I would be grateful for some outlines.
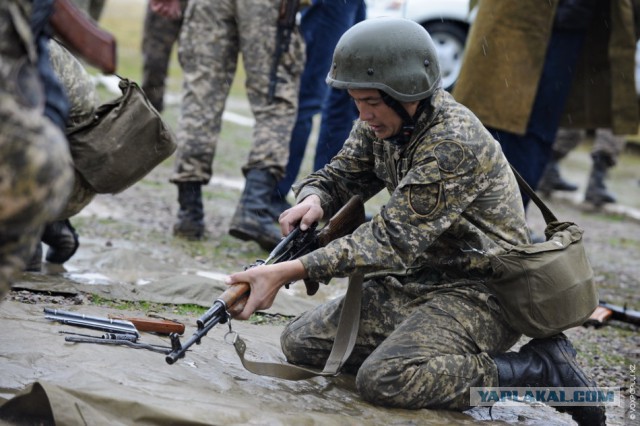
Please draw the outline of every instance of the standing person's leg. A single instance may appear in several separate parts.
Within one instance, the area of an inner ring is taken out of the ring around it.
[[[342,147],[350,132],[354,121],[358,116],[358,111],[346,90],[329,89],[329,94],[322,107],[322,117],[320,129],[314,160],[314,170],[317,170],[327,165]],[[356,6],[350,26],[362,21],[366,18],[366,5],[364,1],[360,0],[355,2]]]
[[[580,129],[559,128],[552,149],[551,157],[538,184],[538,190],[547,196],[553,191],[576,191],[578,187],[564,179],[561,175],[559,166],[559,162],[569,154],[585,137],[585,131]]]
[[[282,237],[280,230],[269,211],[271,198],[279,180],[283,178],[289,154],[289,142],[297,113],[299,86],[304,60],[304,49],[302,39],[298,31],[292,31],[288,51],[281,53],[277,70],[277,83],[273,100],[269,103],[268,94],[272,62],[275,59],[278,9],[271,0],[242,0],[237,2],[236,15],[244,66],[247,76],[245,85],[251,108],[256,121],[253,136],[253,144],[246,163],[242,168],[246,180],[242,195],[230,224],[229,233],[236,238],[255,241],[265,250],[272,250]]]
[[[208,183],[212,176],[212,164],[221,127],[221,119],[226,99],[236,71],[238,52],[238,35],[234,17],[235,6],[233,0],[220,0],[213,2],[206,0],[190,0],[186,10],[178,47],[178,56],[183,72],[183,97],[177,131],[178,148],[176,154],[175,169],[170,181],[178,186],[178,199],[180,207],[178,214],[178,220],[174,226],[174,235],[192,239],[201,239],[205,229],[201,185]]]
[[[313,117],[324,108],[329,93],[329,89],[325,81],[331,62],[335,46],[341,35],[354,24],[362,12],[363,0],[328,0],[314,3],[302,12],[300,28],[306,45],[306,60],[301,80],[299,99],[299,108],[296,123],[291,136],[290,147],[290,156],[287,165],[285,177],[279,182],[277,192],[274,196],[274,205],[280,209],[288,207],[281,201],[286,197],[298,175],[305,153],[311,131]]]
[[[623,137],[615,135],[610,129],[596,129],[594,145],[591,154],[593,162],[592,169],[589,177],[587,189],[585,195],[585,200],[597,206],[600,206],[607,203],[615,203],[617,198],[606,188],[605,181],[609,169],[615,165],[620,154],[624,148],[626,141]]]
[[[169,19],[152,12],[148,4],[143,25],[142,54],[143,70],[141,87],[151,103],[159,112],[163,112],[165,87],[172,49],[178,38],[182,23],[182,16],[178,19]],[[183,13],[187,3],[183,0],[181,4]]]
[[[576,64],[579,57],[584,40],[585,33],[581,31],[568,31],[558,30],[553,32],[547,50],[542,74],[538,85],[538,89],[525,135],[517,135],[493,129],[489,129],[500,143],[506,156],[509,161],[531,187],[535,190],[550,157],[552,148],[570,89]],[[526,194],[522,193],[524,205],[528,206],[529,198]]]

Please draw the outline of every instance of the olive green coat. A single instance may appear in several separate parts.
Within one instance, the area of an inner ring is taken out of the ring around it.
[[[518,134],[525,132],[541,75],[547,46],[551,35],[557,0],[480,0],[477,16],[470,30],[461,73],[453,93],[456,99],[471,109],[486,126]],[[638,105],[634,79],[636,38],[632,0],[599,0],[593,21],[589,29],[584,48],[566,107],[562,125],[566,127],[585,128],[612,128],[616,134],[636,134],[638,130]]]

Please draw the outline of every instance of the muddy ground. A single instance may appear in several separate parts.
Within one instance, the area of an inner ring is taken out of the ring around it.
[[[77,254],[62,268],[46,265],[42,273],[24,274],[18,281],[18,287],[6,299],[8,303],[21,303],[39,306],[58,306],[75,310],[98,307],[114,310],[122,309],[142,315],[154,310],[169,316],[178,314],[189,326],[202,311],[192,306],[182,307],[177,304],[163,304],[114,300],[107,292],[75,291],[39,291],[27,290],[29,283],[53,281],[60,279],[81,284],[87,288],[109,284],[123,286],[134,292],[136,287],[158,278],[158,270],[170,270],[175,276],[184,276],[185,280],[204,276],[219,280],[227,273],[240,269],[267,255],[256,244],[237,240],[227,235],[227,226],[240,194],[242,183],[239,172],[221,173],[204,189],[207,235],[202,242],[189,242],[172,237],[171,229],[177,208],[175,187],[168,182],[172,163],[170,158],[136,185],[117,195],[100,195],[79,215],[71,220],[80,234],[81,245]],[[560,219],[575,221],[585,229],[585,240],[597,281],[601,299],[640,311],[640,224],[635,216],[638,191],[637,156],[629,151],[617,172],[615,187],[621,200],[630,200],[613,209],[595,210],[579,201],[579,195],[552,198],[549,205]],[[640,360],[640,335],[636,326],[617,321],[611,321],[601,328],[579,327],[567,332],[579,352],[579,362],[602,386],[620,387],[623,401],[620,407],[608,407],[608,424],[615,425],[633,424],[639,420],[629,403],[629,395],[635,391],[635,369]],[[493,416],[507,423],[536,424],[572,424],[568,416],[556,414],[553,410],[531,412],[518,408],[504,407],[502,413]],[[567,175],[580,181],[586,171],[581,169],[588,161],[587,150],[575,152],[567,167]],[[333,297],[344,290],[344,282],[338,281],[326,287],[313,299],[313,303]],[[469,420],[486,421],[490,419],[486,410],[475,409],[468,412]],[[544,223],[534,208],[529,213],[532,229],[540,231]],[[372,213],[385,200],[383,194],[367,204],[367,210]],[[282,316],[275,322],[269,317],[255,320],[255,324],[270,323],[269,327],[281,327]],[[309,302],[300,285],[294,285],[290,293]],[[467,423],[459,418],[446,418],[449,423]],[[232,164],[221,164],[217,169],[232,170]],[[226,357],[225,362],[238,365],[235,359]],[[406,423],[421,424],[413,419]],[[226,162],[222,157],[215,164]],[[430,419],[426,411],[422,418]]]
[[[113,389],[122,393],[121,413],[112,413],[108,423],[89,416],[84,424],[186,424],[180,412],[199,412],[205,420],[192,419],[192,424],[325,425],[525,424],[530,425],[572,425],[570,417],[543,406],[496,407],[491,413],[485,408],[476,408],[461,415],[425,410],[415,411],[378,409],[360,400],[353,388],[352,378],[318,379],[296,384],[256,376],[244,371],[232,350],[224,346],[224,330],[213,330],[185,361],[169,368],[159,354],[118,347],[98,347],[65,344],[56,331],[68,328],[48,323],[42,316],[42,307],[54,307],[103,316],[120,312],[135,316],[155,313],[184,322],[190,333],[226,274],[237,271],[267,255],[255,243],[239,241],[227,235],[227,227],[243,186],[240,169],[251,144],[250,112],[239,81],[233,86],[214,166],[215,179],[204,189],[207,235],[202,242],[187,242],[173,237],[171,231],[177,208],[175,187],[168,182],[173,159],[167,160],[136,185],[117,195],[101,195],[71,221],[80,234],[80,249],[62,268],[46,264],[42,272],[19,275],[15,288],[0,305],[0,345],[0,406],[34,381],[44,381],[92,391],[98,383],[113,381],[113,387],[96,393],[102,399],[114,398]],[[602,300],[640,311],[640,150],[631,146],[611,174],[609,185],[619,198],[620,204],[597,210],[581,202],[590,162],[588,142],[563,160],[563,173],[582,188],[575,194],[555,196],[548,202],[560,220],[571,220],[585,228],[585,240]],[[630,396],[637,394],[636,368],[640,362],[640,336],[638,327],[612,320],[601,328],[581,327],[566,331],[579,352],[578,361],[602,386],[621,388],[622,405],[607,408],[608,425],[640,424],[636,406],[630,405]],[[325,287],[312,299],[305,296],[302,284],[294,284],[270,315],[259,316],[243,326],[254,358],[262,356],[278,358],[278,332],[292,314],[344,292],[346,282],[338,280]],[[100,23],[118,36],[119,74],[140,81],[140,39],[145,1],[109,0]],[[152,396],[160,390],[170,392],[173,398],[150,400],[150,406],[167,405],[158,417],[132,419],[138,391]],[[180,73],[174,58],[172,65],[164,117],[175,128],[179,109]],[[167,295],[174,281],[185,288],[218,285],[208,292]],[[529,210],[531,227],[540,234],[544,225],[535,207]],[[367,204],[368,213],[374,213],[386,198],[382,194]],[[202,397],[193,394],[193,386],[181,374],[200,380]],[[165,284],[162,294],[144,291],[157,283]],[[166,339],[144,335],[150,342],[166,344]],[[104,360],[109,360],[115,371],[104,371]],[[302,172],[309,170],[311,158],[308,153]],[[85,368],[78,374],[72,374],[78,366]],[[133,391],[133,403],[125,399]],[[87,385],[85,375],[95,381]]]

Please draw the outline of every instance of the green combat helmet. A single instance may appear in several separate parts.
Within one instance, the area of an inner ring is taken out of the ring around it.
[[[429,98],[441,84],[440,71],[435,46],[428,32],[419,24],[411,20],[399,18],[382,17],[363,21],[353,26],[342,35],[335,48],[332,66],[326,79],[327,85],[339,89],[378,89],[399,102],[410,102]]]

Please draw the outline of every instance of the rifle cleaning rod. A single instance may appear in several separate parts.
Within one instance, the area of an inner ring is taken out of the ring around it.
[[[65,324],[79,326],[96,329],[102,331],[118,333],[132,334],[139,337],[139,333],[134,324],[129,321],[97,317],[60,310],[44,308],[45,318]]]

